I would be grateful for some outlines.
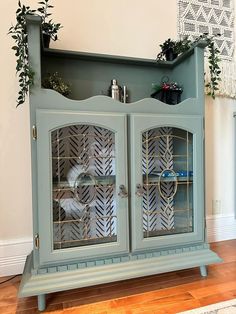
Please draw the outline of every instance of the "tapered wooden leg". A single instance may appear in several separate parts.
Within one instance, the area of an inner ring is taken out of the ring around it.
[[[38,295],[38,310],[40,311],[44,311],[46,307],[46,297],[43,293],[42,295]]]
[[[206,277],[207,275],[207,269],[205,265],[204,266],[200,266],[200,272],[202,277]]]

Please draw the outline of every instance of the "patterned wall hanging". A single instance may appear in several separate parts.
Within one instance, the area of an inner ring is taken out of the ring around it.
[[[202,33],[209,33],[210,35],[221,34],[221,36],[215,40],[215,42],[220,51],[221,57],[220,67],[222,72],[221,75],[221,81],[219,85],[219,91],[215,92],[218,95],[227,97],[236,98],[236,87],[235,83],[236,71],[236,64],[233,59],[234,55],[234,4],[233,0],[178,0],[178,35],[181,39],[184,35],[188,35],[192,38],[196,37]],[[208,82],[210,76],[208,66],[205,66],[206,76],[206,82]]]
[[[217,39],[215,39],[216,44],[221,54],[221,58],[227,60],[232,60],[234,49],[234,9],[232,0],[179,0],[179,36],[188,35],[193,38],[203,33],[208,33],[209,35],[213,35],[220,34],[221,36]]]

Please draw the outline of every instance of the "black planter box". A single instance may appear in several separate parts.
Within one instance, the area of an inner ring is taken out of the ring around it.
[[[157,91],[152,94],[151,93],[151,97],[159,100],[167,104],[171,105],[175,105],[181,102],[181,97],[182,89],[169,89],[167,90],[161,90]]]
[[[172,61],[176,59],[178,55],[178,54],[174,52],[173,48],[170,48],[165,50],[165,55],[166,61]]]
[[[43,34],[43,40],[44,48],[49,48],[50,40],[50,35],[46,34]]]

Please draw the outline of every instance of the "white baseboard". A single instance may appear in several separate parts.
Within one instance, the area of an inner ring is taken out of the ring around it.
[[[10,240],[0,241],[0,277],[13,275],[20,274],[23,272],[25,261],[27,256],[31,251],[33,246],[32,242],[33,242],[31,238],[26,239],[24,238],[25,239]]]
[[[31,252],[32,248],[32,238],[26,239],[21,239],[5,241],[0,241],[0,277],[13,275],[22,273],[27,255]],[[224,216],[208,216],[206,220],[207,222],[207,232],[208,242],[215,242],[233,239],[236,239],[236,221],[233,215]]]
[[[227,240],[236,239],[236,220],[234,216],[235,215],[219,215],[215,216],[209,216],[206,218],[207,228],[207,235],[208,241],[209,243]]]

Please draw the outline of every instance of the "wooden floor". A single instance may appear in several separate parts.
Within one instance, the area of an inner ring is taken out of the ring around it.
[[[77,289],[53,294],[47,296],[47,310],[43,313],[60,314],[72,314],[76,313],[81,314],[154,314],[163,313],[170,314],[218,302],[236,298],[236,240],[220,242],[211,245],[212,249],[216,252],[224,259],[224,263],[208,266],[208,278],[202,278],[199,273],[199,269],[197,268],[136,279],[101,285],[93,287]],[[16,313],[20,314],[37,313],[37,301],[35,297],[17,299],[17,292],[21,278],[18,276],[11,281],[0,285],[0,314]],[[0,278],[0,282],[2,281],[8,278]]]

